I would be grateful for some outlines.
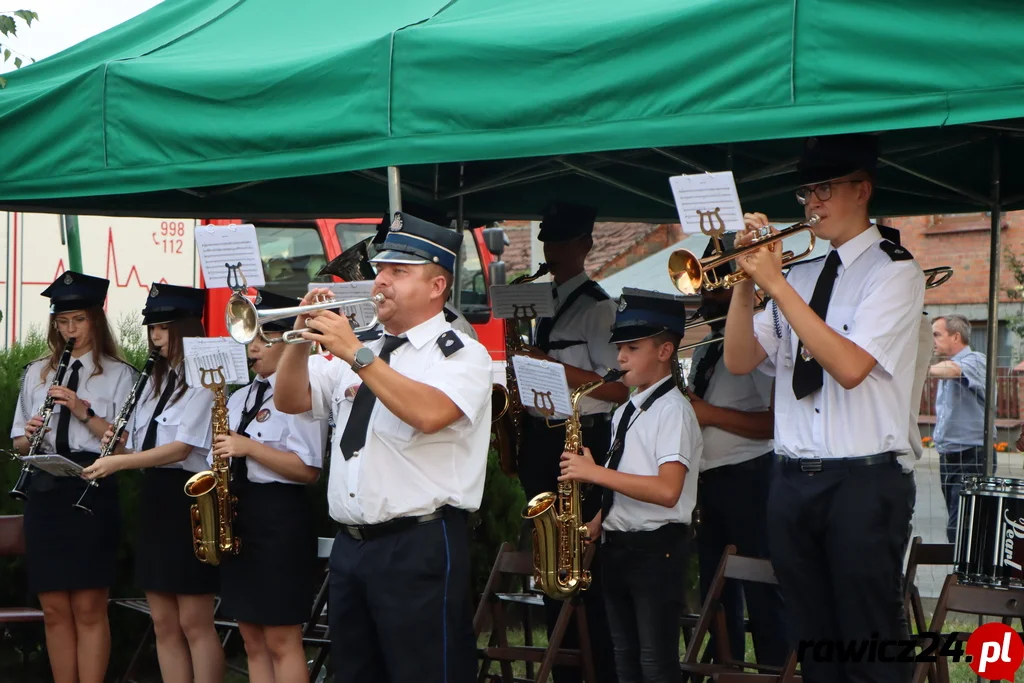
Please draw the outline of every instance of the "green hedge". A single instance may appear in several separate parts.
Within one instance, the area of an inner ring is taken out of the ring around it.
[[[489,458],[482,509],[471,517],[473,580],[474,595],[482,590],[498,548],[503,541],[518,540],[523,494],[517,481],[502,474],[493,451]],[[28,363],[44,355],[47,350],[45,339],[37,332],[32,332],[25,342],[0,350],[0,450],[9,451],[11,446],[10,434],[23,367]],[[141,474],[138,470],[118,473],[124,528],[118,562],[118,574],[110,595],[114,598],[143,596],[133,583],[133,551],[138,532],[137,519]],[[111,679],[123,671],[146,625],[141,615],[122,609],[111,609],[112,643]],[[0,561],[0,605],[38,604],[27,596],[23,558],[11,561]],[[141,370],[147,355],[146,339],[137,320],[125,317],[118,325],[122,351],[129,362]],[[335,528],[329,516],[326,497],[327,473],[326,467],[320,480],[310,488],[310,499],[314,507],[318,536],[334,537]],[[20,469],[16,460],[10,459],[0,470],[0,515],[22,514],[24,505],[5,494],[15,485]],[[25,634],[30,650],[41,653],[43,646],[42,629],[29,628]],[[0,655],[0,669],[8,658]],[[2,648],[15,647],[12,642]]]

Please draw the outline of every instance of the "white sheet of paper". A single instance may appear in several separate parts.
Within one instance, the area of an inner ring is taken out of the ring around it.
[[[33,456],[18,456],[19,459],[39,469],[47,472],[55,476],[68,477],[80,477],[83,469],[82,466],[58,454],[42,454]]]
[[[702,234],[701,225],[702,214],[704,215],[705,227],[720,228],[723,222],[725,232],[738,232],[744,229],[743,214],[733,176],[731,171],[704,173],[676,176],[669,179],[683,232],[691,234]]]
[[[307,288],[307,292],[319,288],[330,289],[337,300],[347,300],[365,298],[370,298],[373,294],[374,281],[370,280],[336,283],[310,283]],[[367,325],[373,318],[376,312],[374,305],[370,302],[363,302],[329,309],[339,313],[344,313],[355,327],[361,327]]]
[[[229,337],[202,338],[198,337],[189,337],[183,339],[187,382],[192,387],[202,387],[201,369],[212,370],[219,367],[223,368],[225,384],[246,384],[249,380],[246,346],[238,343]]]
[[[266,284],[259,246],[254,225],[249,224],[241,225],[196,225],[194,233],[195,243],[199,253],[201,267],[207,288],[230,287],[227,278],[228,271],[226,264],[234,265],[241,263],[241,269],[248,287],[262,288]]]
[[[570,396],[563,364],[517,355],[512,358],[520,396],[525,408],[536,408],[542,412],[554,410],[548,417],[558,419],[568,418],[571,414]]]
[[[555,310],[552,285],[548,283],[526,283],[517,285],[491,285],[490,290],[493,316],[496,318],[509,319],[519,316],[526,318],[549,317],[554,316]]]

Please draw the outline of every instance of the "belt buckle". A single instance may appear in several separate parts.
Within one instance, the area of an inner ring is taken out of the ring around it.
[[[346,532],[352,537],[356,540],[363,541],[367,540],[362,530],[359,526],[355,525],[347,525],[346,528]]]
[[[823,468],[823,464],[821,458],[814,458],[812,459],[801,459],[800,464],[800,470],[804,472],[820,472]]]

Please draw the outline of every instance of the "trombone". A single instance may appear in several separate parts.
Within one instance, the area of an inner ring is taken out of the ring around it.
[[[230,337],[240,344],[250,344],[258,335],[268,347],[279,341],[288,344],[304,343],[308,341],[301,336],[303,332],[313,331],[308,328],[286,331],[279,340],[271,340],[264,333],[262,327],[265,323],[292,317],[317,311],[368,303],[373,304],[374,314],[371,321],[361,326],[352,325],[354,332],[366,331],[376,327],[378,320],[378,306],[385,299],[381,292],[372,297],[341,300],[326,298],[312,304],[263,310],[259,310],[243,290],[236,290],[229,299],[225,311],[225,321]],[[355,316],[349,316],[350,322]]]
[[[931,289],[940,286],[950,279],[954,272],[952,267],[946,266],[942,266],[929,269],[923,271],[926,278],[925,289]]]
[[[810,242],[806,249],[798,255],[790,251],[783,252],[782,258],[784,267],[807,256],[813,251],[815,244],[815,236],[812,228],[822,219],[815,213],[804,223],[797,223],[773,235],[770,226],[763,227],[756,233],[751,244],[702,259],[686,249],[675,250],[670,256],[668,266],[669,276],[677,290],[684,294],[694,294],[703,288],[710,290],[725,288],[731,288],[741,281],[750,277],[740,269],[720,279],[714,272],[716,268],[767,245],[773,248],[775,243],[801,232],[809,232]]]

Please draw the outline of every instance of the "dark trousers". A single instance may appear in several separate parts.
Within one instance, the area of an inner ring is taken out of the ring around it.
[[[537,494],[556,490],[565,438],[565,427],[548,428],[544,420],[524,416],[524,436],[519,465],[519,476],[527,501]],[[598,546],[590,569],[592,577],[591,586],[580,594],[586,608],[587,624],[595,668],[599,683],[617,683],[614,654],[603,595],[604,572],[603,563],[604,548]],[[584,423],[581,429],[583,445],[590,449],[596,461],[602,464],[606,458],[611,438],[607,415],[590,426]],[[589,522],[601,509],[601,489],[597,487],[584,488],[582,506],[583,522]],[[552,633],[564,602],[544,596],[548,636]],[[582,680],[581,671],[574,667],[556,667],[552,671],[554,683],[578,683]],[[563,648],[579,648],[579,643],[575,614],[562,641]],[[524,523],[525,539],[532,539],[532,523]]]
[[[337,683],[470,683],[476,679],[476,657],[469,592],[469,544],[465,512],[452,509],[443,518],[369,541],[357,541],[342,530],[336,537],[330,559],[329,616],[332,661]]]
[[[607,532],[603,550],[605,577],[604,596],[614,647],[615,662],[620,683],[677,683],[681,681],[679,641],[681,617],[684,613],[688,538],[686,524],[671,524],[649,532]]]
[[[983,447],[979,446],[956,452],[940,453],[940,477],[941,487],[948,511],[947,528],[947,538],[949,543],[955,543],[958,521],[959,497],[964,478],[970,476],[984,476],[985,472],[984,466]],[[996,465],[996,454],[993,452],[993,472]]]
[[[726,546],[735,545],[739,555],[768,559],[767,518],[768,497],[774,464],[774,453],[769,453],[745,462],[714,468],[700,474],[698,489],[698,504],[700,508],[700,522],[696,537],[699,557],[701,600],[705,600]],[[730,654],[734,659],[743,660],[745,653],[744,598],[749,615],[756,660],[762,664],[783,666],[788,655],[781,591],[778,586],[756,583],[743,583],[731,579],[726,581],[721,596],[721,603],[724,609]],[[712,636],[711,648],[717,647]]]
[[[791,645],[796,648],[801,640],[814,643],[824,640],[846,643],[870,640],[906,640],[909,636],[902,596],[903,557],[908,543],[916,489],[912,473],[904,474],[898,464],[892,463],[804,472],[780,463],[773,478],[768,507],[768,534],[771,559],[784,596]],[[803,680],[809,683],[908,683],[913,676],[912,663],[842,663],[835,655],[825,662],[812,662],[812,648],[806,648],[802,657]]]

